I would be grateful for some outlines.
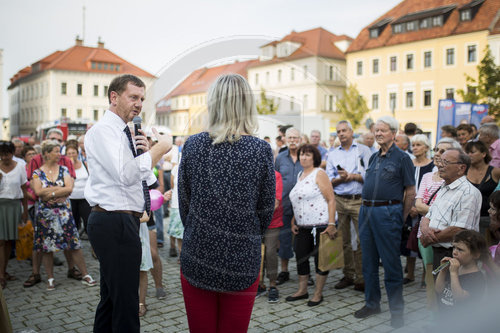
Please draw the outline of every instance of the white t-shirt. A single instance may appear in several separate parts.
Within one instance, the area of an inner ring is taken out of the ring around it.
[[[19,199],[23,198],[23,194],[21,186],[27,182],[27,176],[25,167],[20,164],[22,163],[17,163],[13,170],[7,173],[1,170],[2,178],[0,182],[0,198],[9,199]]]
[[[82,161],[82,165],[79,169],[75,169],[76,178],[74,182],[74,186],[71,195],[68,197],[71,199],[85,199],[84,192],[87,180],[89,175],[86,168],[85,167]]]
[[[175,165],[171,171],[171,177],[174,177],[174,185],[172,189],[172,196],[170,204],[171,209],[172,208],[179,208],[178,199],[178,170],[179,166],[177,165]]]

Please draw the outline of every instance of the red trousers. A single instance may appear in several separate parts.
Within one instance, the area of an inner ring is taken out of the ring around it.
[[[248,288],[244,290],[233,292],[215,292],[197,288],[191,285],[184,277],[181,272],[181,282],[186,311],[188,320],[189,329],[191,333],[221,333],[230,332],[232,333],[247,332],[258,285],[259,278]]]

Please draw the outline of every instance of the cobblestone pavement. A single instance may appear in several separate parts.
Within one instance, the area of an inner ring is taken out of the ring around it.
[[[335,290],[333,286],[342,276],[342,270],[331,271],[324,289],[324,301],[321,305],[311,308],[306,305],[307,300],[288,303],[283,299],[295,292],[298,284],[294,261],[290,261],[291,279],[279,287],[280,295],[280,303],[268,304],[266,295],[256,299],[248,332],[387,332],[392,331],[386,295],[382,284],[382,313],[365,319],[355,319],[352,313],[364,306],[364,294],[353,290],[352,287],[342,290]],[[23,288],[22,283],[29,276],[31,269],[27,261],[19,262],[14,259],[9,262],[8,271],[17,277],[17,281],[9,282],[4,292],[14,332],[91,332],[95,309],[99,299],[99,287],[86,287],[78,281],[66,278],[67,266],[55,267],[56,291],[46,291],[46,277],[42,266],[42,276],[43,282],[31,288]],[[147,303],[148,311],[145,317],[141,319],[141,332],[187,332],[187,323],[181,290],[177,258],[168,257],[168,243],[160,252],[163,264],[163,279],[168,295],[165,300],[157,300],[154,296],[154,286],[150,275],[149,281]],[[406,327],[397,331],[414,332],[421,332],[423,326],[427,325],[431,315],[426,308],[425,292],[421,290],[419,282],[414,282],[404,287],[405,312]],[[90,256],[89,241],[82,241],[86,261],[90,274],[99,281],[98,261]],[[421,261],[417,260],[416,281],[421,277]],[[308,287],[311,295],[315,287]],[[58,257],[64,260],[64,256],[59,252]],[[383,269],[379,270],[383,282]]]

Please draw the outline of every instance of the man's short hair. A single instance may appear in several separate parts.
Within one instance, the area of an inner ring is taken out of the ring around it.
[[[497,125],[493,123],[486,123],[482,125],[479,130],[482,135],[487,135],[493,138],[498,139],[499,137],[499,129]]]
[[[352,124],[347,120],[342,120],[340,121],[336,124],[336,128],[337,127],[342,124],[346,124],[349,129],[352,130],[353,130]]]
[[[382,116],[384,117],[380,117],[377,121],[377,123],[381,122],[389,126],[391,130],[393,133],[397,133],[398,129],[399,129],[399,125],[398,121],[394,118],[390,116]]]
[[[443,137],[445,138],[441,138],[436,145],[437,146],[442,143],[445,143],[451,145],[452,149],[453,148],[461,149],[461,146],[459,142],[452,138],[448,137]]]
[[[119,95],[125,91],[127,87],[128,83],[134,84],[133,85],[141,88],[145,88],[145,85],[143,81],[139,78],[133,75],[129,74],[125,74],[115,77],[112,81],[108,89],[108,100],[110,104],[111,102],[111,92],[113,91],[117,93]]]
[[[61,136],[62,139],[64,136],[63,132],[60,129],[56,128],[52,128],[50,129],[49,129],[46,136],[50,136],[50,134],[55,133]]]
[[[446,125],[441,127],[441,130],[450,133],[455,139],[457,136],[457,132],[455,127],[450,125]]]
[[[293,127],[289,127],[289,129],[288,127],[285,133],[285,137],[287,137],[289,132],[290,132],[294,131],[298,133],[299,137],[301,135],[300,131],[297,129]]]
[[[404,129],[404,133],[407,135],[414,135],[416,134],[417,126],[415,123],[411,122],[405,124]]]
[[[452,151],[457,151],[458,153],[458,162],[465,165],[466,167],[465,173],[463,174],[467,174],[468,169],[469,169],[471,164],[471,160],[469,156],[460,148],[456,148],[452,147],[452,148],[447,149],[447,152]]]
[[[461,124],[456,128],[457,132],[460,130],[462,130],[467,131],[470,135],[473,131],[473,130],[470,124]]]

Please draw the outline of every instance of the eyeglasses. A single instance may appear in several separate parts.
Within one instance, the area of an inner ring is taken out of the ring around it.
[[[437,147],[436,147],[432,150],[436,153],[440,152],[438,153],[442,154],[447,150],[445,149],[440,149]]]
[[[62,139],[58,139],[53,137],[52,138],[48,138],[48,140],[54,140],[59,142],[60,143],[64,142],[63,141]]]
[[[464,163],[459,161],[457,162],[451,162],[444,159],[441,160],[441,161],[444,166],[447,166],[451,164],[464,164]]]

